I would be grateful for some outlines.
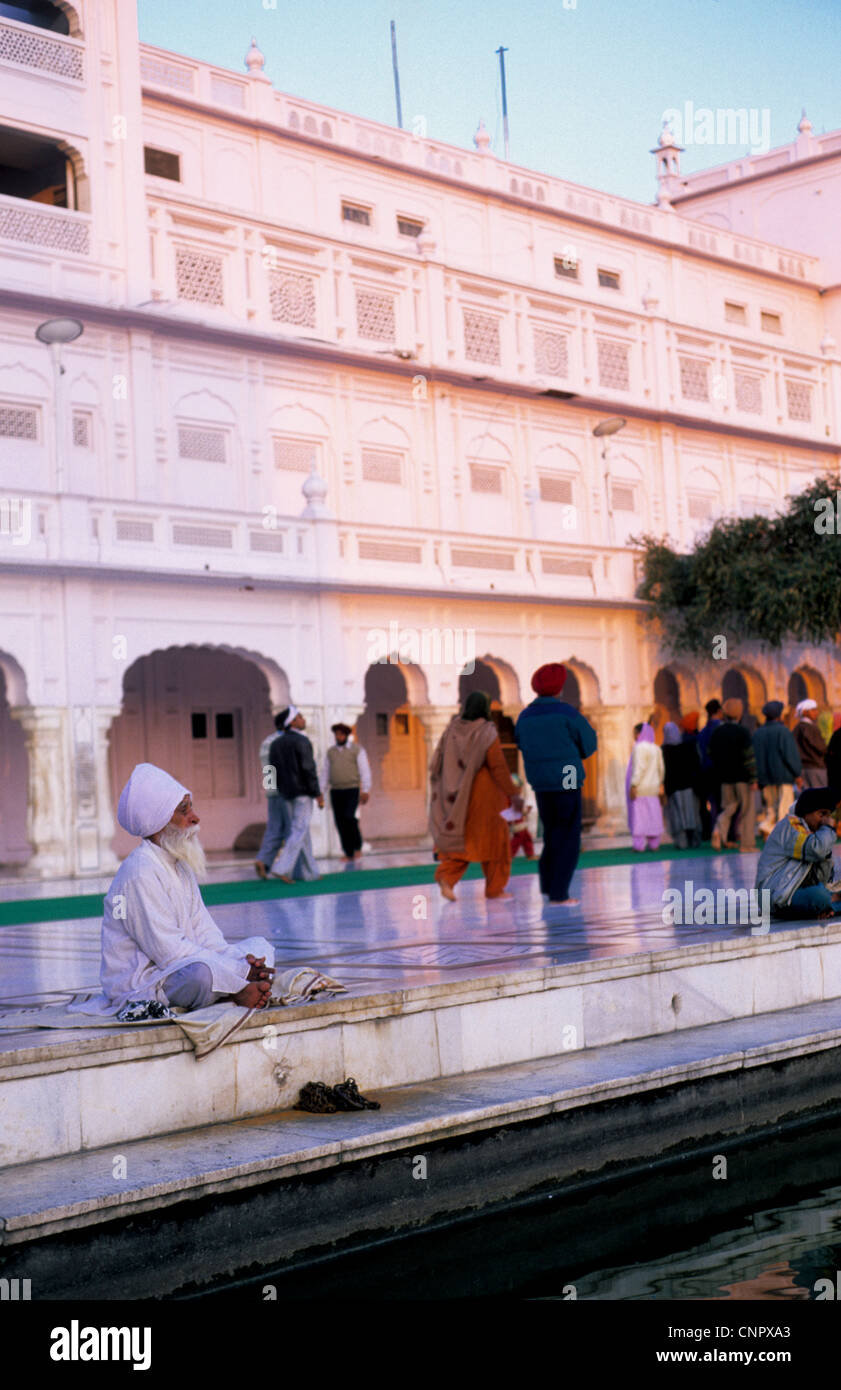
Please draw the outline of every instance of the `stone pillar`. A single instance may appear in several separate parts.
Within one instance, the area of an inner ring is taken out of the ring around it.
[[[636,713],[631,707],[623,706],[602,706],[586,713],[598,735],[601,813],[594,829],[603,834],[627,834],[627,814],[624,781],[632,740],[633,724],[645,719],[645,714]]]
[[[98,854],[97,872],[104,875],[115,872],[120,863],[110,846],[116,830],[115,813],[115,794],[111,784],[109,752],[110,748],[110,734],[113,723],[122,710],[119,706],[107,707],[95,707],[94,712],[94,738],[96,797],[96,823]]]
[[[27,872],[44,878],[67,876],[74,871],[74,849],[71,832],[70,788],[71,774],[67,730],[67,710],[60,708],[17,706],[11,712],[24,729],[28,762],[27,836],[33,846],[33,854],[26,867]]]
[[[423,726],[426,749],[426,766],[427,770],[426,785],[426,795],[427,807],[429,803],[429,771],[436,748],[441,737],[457,710],[453,708],[445,708],[434,706],[420,706],[413,709],[413,713],[420,719]]]

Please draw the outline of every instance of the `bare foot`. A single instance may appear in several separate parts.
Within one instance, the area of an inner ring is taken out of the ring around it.
[[[508,900],[513,900],[514,896],[513,893],[506,892],[495,894],[485,894],[487,901]]]
[[[439,882],[439,886],[442,896],[449,901],[456,901],[456,895],[453,889],[450,885],[443,882]]]
[[[561,900],[555,900],[549,899],[550,905],[560,905],[571,906],[580,904],[580,900],[573,898],[568,898]]]
[[[265,865],[260,861],[256,861],[254,866],[258,877],[262,880],[266,880],[268,877],[268,873]]]
[[[263,1008],[267,1006],[271,992],[271,985],[266,981],[248,983],[238,992],[230,997],[232,1002],[247,1008]]]

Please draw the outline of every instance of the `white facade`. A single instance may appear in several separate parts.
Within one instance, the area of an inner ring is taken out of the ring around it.
[[[369,839],[408,839],[423,833],[427,756],[456,705],[465,658],[485,659],[500,708],[512,716],[530,698],[529,674],[543,660],[567,660],[601,742],[590,790],[607,827],[621,823],[629,727],[650,709],[660,659],[642,624],[630,536],[653,531],[684,545],[721,511],[766,510],[838,462],[839,355],[827,333],[823,264],[814,256],[517,168],[492,157],[480,128],[474,150],[456,149],[274,92],[254,48],[243,76],[139,44],[131,0],[79,0],[62,35],[0,17],[0,190],[0,453],[0,669],[0,754],[5,772],[0,859],[44,873],[103,873],[130,844],[112,822],[117,790],[136,759],[153,756],[195,791],[209,848],[226,848],[264,813],[255,748],[289,698],[306,711],[318,751],[335,719],[355,720],[375,767],[375,793],[362,821]],[[833,654],[797,649],[776,665],[751,653],[737,660],[753,698],[782,693],[795,666],[841,700]],[[85,333],[62,350],[63,374],[33,332],[42,321],[71,314]],[[720,662],[703,671],[671,668],[687,709],[721,690]],[[611,414],[628,419],[604,458],[592,427]]]

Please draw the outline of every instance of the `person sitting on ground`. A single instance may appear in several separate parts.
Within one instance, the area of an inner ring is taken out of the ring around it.
[[[504,891],[510,875],[511,855],[509,824],[499,813],[511,806],[522,813],[523,802],[509,772],[491,713],[490,699],[484,692],[471,692],[460,715],[455,715],[437,743],[430,770],[431,798],[429,816],[430,830],[439,859],[434,877],[445,899],[455,901],[454,887],[471,862],[480,861],[485,879],[485,896],[491,900],[513,896]]]
[[[761,853],[757,869],[755,889],[770,891],[772,915],[788,919],[825,918],[841,912],[838,900],[841,890],[828,887],[833,879],[833,848],[837,838],[833,814],[841,795],[837,788],[807,788],[800,795],[792,811],[779,822],[770,835]]]
[[[191,792],[164,770],[149,763],[137,764],[119,798],[117,818],[121,827],[141,840],[119,867],[105,898],[102,932],[101,984],[104,993],[84,1010],[115,1015],[129,1003],[142,1002],[195,1010],[226,999],[249,1008],[264,1008],[270,1000],[274,947],[262,937],[228,943],[206,908],[199,892],[198,877],[205,877],[205,855],[198,838],[199,818],[192,805]]]

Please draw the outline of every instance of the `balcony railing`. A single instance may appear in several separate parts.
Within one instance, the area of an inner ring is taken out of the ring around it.
[[[90,215],[0,194],[0,239],[6,239],[41,248],[88,255],[90,251]]]
[[[51,34],[32,26],[2,18],[0,22],[0,62],[38,70],[56,76],[80,82],[84,81],[84,46],[81,40],[65,36]]]

